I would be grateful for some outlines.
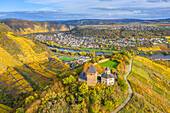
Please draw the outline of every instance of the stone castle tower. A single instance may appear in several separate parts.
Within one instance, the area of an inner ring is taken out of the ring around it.
[[[87,79],[87,85],[90,86],[95,86],[97,83],[97,70],[92,64],[87,71],[86,73]]]

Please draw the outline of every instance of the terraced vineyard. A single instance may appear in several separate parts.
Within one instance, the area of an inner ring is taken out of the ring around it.
[[[0,104],[0,112],[3,113],[7,113],[11,110],[13,109],[9,107],[2,104]]]
[[[1,52],[0,57],[0,74],[1,74],[6,70],[8,66],[19,66],[23,64],[21,63],[16,60],[7,52],[2,48],[0,46],[0,54]]]
[[[23,93],[28,93],[32,91],[33,90],[29,83],[23,78],[25,77],[23,77],[16,71],[11,67],[9,67],[0,77],[0,83],[2,84],[6,84],[6,86],[18,89],[16,91],[18,94]]]
[[[10,38],[11,38],[21,46],[21,49],[22,53],[17,55],[21,61],[22,60],[23,62],[27,62],[38,61],[48,59],[48,57],[46,57],[47,52],[39,53],[41,54],[36,54],[33,49],[33,45],[34,46],[36,45],[30,40],[25,38],[19,37],[15,37],[12,32],[8,32],[7,36]]]
[[[52,83],[53,83],[53,80],[56,80],[56,76],[62,72],[68,70],[69,66],[61,62],[58,58],[54,57],[54,55],[46,46],[25,38],[16,36],[14,32],[9,32],[9,28],[5,25],[1,26],[0,25],[0,29],[1,31],[2,27],[4,32],[0,32],[0,111],[1,113],[6,112],[8,113],[12,108],[17,106],[24,99],[34,91]]]
[[[126,111],[131,112],[170,112],[168,106],[169,108],[170,100],[170,87],[169,83],[170,71],[169,73],[170,68],[164,66],[156,63],[146,58],[137,56],[133,62],[132,72],[129,76],[128,79],[129,80],[133,90],[134,94],[131,100],[127,105],[127,106],[120,111],[122,113]]]

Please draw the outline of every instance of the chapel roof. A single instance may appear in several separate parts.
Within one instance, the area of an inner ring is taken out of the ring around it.
[[[111,74],[104,73],[100,76],[107,79],[108,78],[114,78],[114,76],[115,75]]]
[[[106,70],[110,70],[110,68],[108,66],[104,69]]]

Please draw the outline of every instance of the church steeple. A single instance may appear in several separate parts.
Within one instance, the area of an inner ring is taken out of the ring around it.
[[[111,74],[110,68],[107,66],[105,69],[105,73],[107,74]]]

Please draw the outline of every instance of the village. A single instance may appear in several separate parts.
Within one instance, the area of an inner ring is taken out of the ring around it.
[[[59,59],[61,60],[66,64],[70,66],[70,68],[74,68],[79,65],[82,65],[86,62],[91,60],[92,59],[88,56],[78,56],[75,58],[74,59],[70,57],[69,59],[69,57],[65,57],[61,56]],[[63,59],[66,58],[68,59]],[[69,60],[72,59],[74,60]]]
[[[159,28],[156,28],[152,26],[140,25],[120,25],[122,26],[114,27],[108,27],[108,29],[122,29],[135,30],[151,30],[156,29],[154,30],[159,30]],[[95,29],[102,29],[102,27],[92,27]]]
[[[94,37],[85,37],[87,36],[81,37],[75,36],[71,34],[68,34],[61,33],[52,35],[49,36],[40,34],[35,36],[34,39],[39,40],[45,40],[52,41],[56,44],[63,46],[75,47],[86,48],[103,48],[103,45],[107,45],[122,46],[131,46],[135,47],[137,45],[142,45],[142,46],[150,44],[154,45],[161,44],[168,44],[168,41],[166,39],[162,38],[130,38],[128,39],[124,37],[117,38],[111,39],[98,39]]]

